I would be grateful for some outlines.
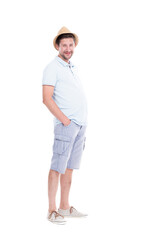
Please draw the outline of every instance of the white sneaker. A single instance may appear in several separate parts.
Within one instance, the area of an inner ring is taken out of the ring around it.
[[[47,218],[47,219],[53,223],[60,224],[64,224],[67,222],[63,219],[65,218],[56,211],[54,211],[50,213],[48,211]]]
[[[58,213],[61,215],[65,217],[86,217],[87,215],[88,214],[84,214],[82,213],[77,211],[74,207],[70,207],[70,208],[66,210],[60,209],[58,209]]]

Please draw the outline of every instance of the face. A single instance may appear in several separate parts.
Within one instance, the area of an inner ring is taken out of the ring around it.
[[[59,57],[61,57],[64,61],[68,62],[69,60],[72,56],[74,52],[75,44],[73,38],[63,38],[65,39],[61,39],[59,45],[60,46],[56,45],[59,52]]]

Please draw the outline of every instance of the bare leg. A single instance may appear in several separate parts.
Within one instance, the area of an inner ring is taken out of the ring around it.
[[[59,175],[59,173],[53,170],[51,170],[49,171],[48,182],[48,192],[49,206],[49,210],[50,214],[51,212],[56,210],[56,195],[58,187]]]
[[[66,170],[65,174],[62,174],[60,178],[61,188],[61,196],[60,209],[69,209],[70,205],[69,204],[69,194],[72,180],[72,176],[73,170],[71,169],[66,169]]]

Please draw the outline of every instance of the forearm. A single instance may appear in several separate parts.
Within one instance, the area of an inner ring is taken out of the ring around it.
[[[43,102],[52,114],[61,122],[65,125],[68,124],[69,120],[67,116],[63,113],[55,102],[52,98],[47,98],[47,99],[43,101]]]

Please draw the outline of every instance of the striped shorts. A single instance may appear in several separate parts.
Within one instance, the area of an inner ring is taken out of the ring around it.
[[[73,121],[71,119],[71,123],[67,126],[64,126],[62,123],[58,124],[54,127],[54,138],[53,151],[53,155],[51,161],[51,169],[56,171],[62,174],[64,174],[66,170],[66,168],[71,169],[79,169],[82,155],[83,152],[85,147],[85,141],[86,139],[85,134],[86,130],[86,126],[81,126],[77,124]]]

